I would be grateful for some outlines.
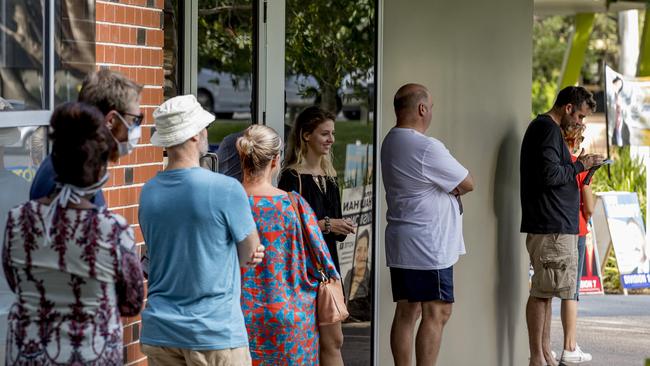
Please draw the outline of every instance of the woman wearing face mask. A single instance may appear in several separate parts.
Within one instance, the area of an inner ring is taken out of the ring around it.
[[[311,208],[300,196],[277,189],[271,183],[279,170],[282,145],[280,138],[273,129],[261,125],[253,125],[244,131],[236,144],[241,160],[244,188],[248,194],[253,214],[262,243],[266,249],[265,259],[256,267],[245,270],[242,276],[242,306],[249,337],[250,350],[254,365],[319,365],[319,329],[316,316],[316,298],[319,274],[314,260],[318,260],[327,275],[333,278],[339,278]],[[328,365],[327,353],[321,353],[322,363]],[[310,238],[303,237],[302,225]]]
[[[92,203],[91,199],[108,179],[107,166],[110,153],[115,149],[115,141],[103,121],[103,115],[96,108],[80,103],[67,103],[56,109],[51,120],[52,162],[57,178],[57,185],[53,193],[46,197],[30,201],[11,210],[8,216],[4,245],[3,265],[8,284],[17,297],[9,313],[6,358],[5,365],[62,364],[123,364],[122,326],[120,316],[135,316],[140,312],[144,294],[140,261],[135,248],[133,231],[124,218]]]
[[[332,164],[332,146],[335,140],[334,115],[317,107],[313,106],[305,109],[298,115],[290,135],[287,156],[281,176],[278,187],[288,192],[298,192],[309,204],[313,208],[318,220],[318,225],[324,237],[335,264],[337,270],[340,274],[336,242],[345,240],[347,235],[355,232],[355,228],[352,223],[342,218],[341,199],[335,170]],[[327,365],[343,365],[340,351],[343,341],[343,336],[340,322],[321,329],[321,353],[326,355]]]

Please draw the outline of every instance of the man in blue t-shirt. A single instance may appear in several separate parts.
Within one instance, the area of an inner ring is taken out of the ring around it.
[[[151,139],[152,144],[166,148],[168,153],[168,166],[144,185],[140,199],[139,220],[147,247],[149,261],[147,306],[142,314],[142,350],[153,364],[170,365],[183,365],[197,359],[206,360],[208,365],[251,365],[247,334],[240,305],[240,266],[254,265],[262,261],[264,249],[260,242],[247,197],[241,184],[235,179],[199,167],[199,158],[207,152],[207,126],[214,121],[214,116],[204,110],[191,94],[170,99],[154,111],[156,130]]]
[[[78,101],[95,106],[105,115],[104,120],[116,141],[116,148],[110,156],[110,161],[115,162],[122,156],[129,154],[135,147],[141,135],[140,126],[143,120],[143,115],[140,110],[140,94],[142,87],[119,73],[106,69],[102,69],[88,74],[84,80],[79,94]],[[30,191],[30,199],[33,200],[50,195],[56,187],[56,177],[50,156],[47,156],[40,166],[34,178]],[[101,191],[97,191],[93,201],[98,206],[105,206],[105,201]]]

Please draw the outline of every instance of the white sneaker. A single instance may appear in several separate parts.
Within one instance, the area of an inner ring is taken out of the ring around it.
[[[569,364],[579,364],[585,362],[592,361],[592,355],[588,353],[583,352],[577,344],[574,351],[564,350],[561,357],[561,362]]]

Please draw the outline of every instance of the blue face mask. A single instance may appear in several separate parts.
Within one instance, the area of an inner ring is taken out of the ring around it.
[[[116,113],[122,123],[126,126],[128,130],[128,134],[127,141],[122,142],[116,140],[118,147],[118,151],[120,156],[124,156],[130,154],[135,148],[141,136],[141,126],[133,124],[129,125],[122,116],[118,113]]]

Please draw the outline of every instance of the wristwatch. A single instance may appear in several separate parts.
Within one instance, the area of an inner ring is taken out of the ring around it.
[[[330,218],[327,216],[325,216],[324,218],[325,224],[324,222],[325,230],[321,233],[325,234],[329,234],[331,231],[331,225]]]

